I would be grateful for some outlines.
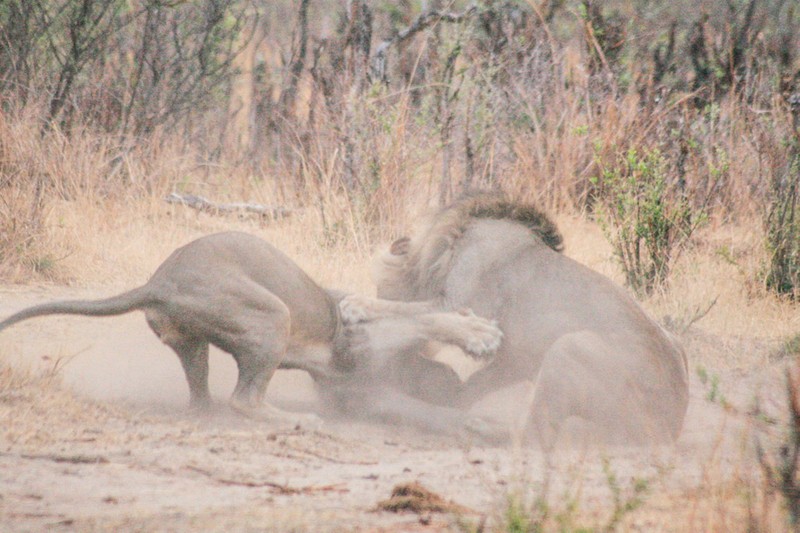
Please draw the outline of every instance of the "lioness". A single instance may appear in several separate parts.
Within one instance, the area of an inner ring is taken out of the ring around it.
[[[435,215],[416,235],[399,239],[376,261],[375,272],[378,300],[351,295],[341,303],[346,320],[356,322],[401,313],[418,313],[469,307],[479,315],[496,319],[505,336],[494,359],[450,392],[451,405],[467,407],[488,392],[524,379],[536,382],[531,398],[530,419],[542,447],[552,448],[565,421],[573,417],[586,421],[595,435],[609,442],[644,443],[670,441],[678,437],[688,403],[687,361],[681,348],[653,321],[627,293],[610,280],[560,253],[563,239],[554,224],[536,208],[510,202],[492,194],[467,197]]]
[[[0,330],[25,319],[49,314],[72,314],[96,316],[116,315],[143,309],[148,324],[160,339],[177,353],[188,381],[191,405],[202,409],[210,403],[208,380],[208,352],[210,343],[232,355],[238,366],[238,379],[231,401],[233,407],[252,415],[279,417],[286,415],[263,402],[268,383],[277,367],[305,369],[343,396],[342,387],[360,386],[359,393],[364,394],[365,386],[343,373],[332,372],[328,360],[332,358],[346,372],[349,345],[353,344],[364,362],[356,365],[374,400],[360,408],[375,413],[391,412],[402,418],[406,410],[416,423],[430,417],[432,427],[452,429],[465,420],[462,414],[446,409],[423,405],[393,389],[378,396],[380,388],[370,381],[372,373],[376,373],[395,357],[404,357],[417,352],[418,346],[432,340],[456,344],[473,354],[482,355],[491,353],[499,343],[501,334],[494,324],[471,313],[422,313],[417,316],[392,317],[348,329],[342,326],[338,305],[343,295],[322,289],[289,258],[265,241],[243,233],[227,232],[200,238],[178,249],[169,256],[145,285],[108,299],[59,301],[27,308],[0,322]],[[363,334],[373,328],[373,335]]]

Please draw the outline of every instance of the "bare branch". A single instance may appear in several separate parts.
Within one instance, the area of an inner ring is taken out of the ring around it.
[[[474,15],[477,11],[477,4],[472,4],[464,11],[460,13],[443,12],[437,10],[433,10],[420,14],[412,24],[392,37],[383,41],[381,44],[376,47],[375,52],[371,60],[371,68],[374,78],[382,81],[386,81],[386,54],[388,49],[392,46],[403,42],[432,25],[443,22],[452,23],[459,23]]]
[[[298,12],[297,33],[297,37],[293,40],[288,72],[288,79],[285,86],[282,90],[279,100],[280,104],[280,113],[285,117],[289,117],[294,115],[294,106],[298,89],[298,85],[305,65],[308,41],[308,14],[309,0],[301,0]]]

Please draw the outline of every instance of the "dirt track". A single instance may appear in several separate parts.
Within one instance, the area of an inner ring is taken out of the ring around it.
[[[49,369],[59,361],[62,387],[44,378],[0,384],[0,530],[244,530],[307,531],[352,530],[423,531],[457,529],[459,520],[477,525],[485,516],[491,525],[500,520],[510,494],[521,493],[526,503],[544,491],[542,484],[549,479],[546,495],[552,511],[565,511],[571,498],[579,503],[572,519],[576,525],[603,526],[613,510],[608,474],[601,468],[604,457],[620,484],[623,499],[632,495],[634,478],[647,480],[646,505],[626,519],[626,529],[643,530],[698,530],[709,518],[700,505],[687,505],[686,495],[738,479],[755,479],[758,470],[750,444],[753,419],[744,415],[758,390],[766,413],[778,417],[783,410],[782,364],[746,376],[709,368],[719,379],[719,391],[733,410],[708,401],[710,384],[702,384],[692,371],[692,399],[685,429],[676,446],[653,451],[622,449],[587,452],[572,450],[559,452],[548,467],[539,451],[507,445],[488,446],[475,441],[422,434],[410,428],[327,420],[318,429],[247,420],[222,407],[202,418],[185,410],[188,394],[178,359],[152,335],[139,313],[114,318],[52,317],[29,321],[0,334],[0,363]],[[397,483],[415,481],[468,509],[461,517],[439,513],[399,514],[374,510]],[[315,396],[309,379],[295,372],[279,372],[270,387],[270,399],[284,408],[306,411],[314,409]],[[0,317],[28,305],[53,298],[107,295],[115,290],[28,289],[0,288]],[[228,355],[212,353],[212,393],[223,404],[234,385],[236,370]],[[698,351],[712,349],[718,340],[696,331],[686,339],[692,369]],[[519,391],[508,391],[476,408],[487,412],[514,400]],[[727,341],[740,343],[739,349],[773,349],[752,339]],[[734,521],[732,529],[746,526]]]

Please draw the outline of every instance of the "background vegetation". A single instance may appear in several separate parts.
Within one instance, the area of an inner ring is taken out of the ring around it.
[[[757,223],[763,230],[764,261],[757,278],[776,291],[794,296],[798,290],[800,227],[795,212],[799,174],[800,60],[800,13],[793,1],[719,0],[656,2],[645,0],[412,1],[118,0],[6,0],[0,4],[0,266],[12,279],[35,272],[57,277],[60,251],[53,241],[53,203],[83,200],[111,211],[175,191],[313,210],[321,223],[320,243],[354,243],[364,247],[407,226],[415,206],[447,202],[462,192],[478,188],[500,189],[517,198],[536,201],[550,209],[597,217],[623,266],[628,283],[643,296],[661,286],[695,228],[706,223]]]

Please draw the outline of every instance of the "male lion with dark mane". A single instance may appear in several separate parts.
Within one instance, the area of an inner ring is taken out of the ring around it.
[[[466,408],[490,392],[526,379],[535,383],[530,400],[530,425],[545,450],[554,446],[567,420],[579,419],[592,437],[609,443],[640,444],[671,442],[679,435],[688,403],[688,374],[685,354],[675,340],[645,313],[626,292],[604,276],[561,254],[562,238],[553,222],[537,208],[508,201],[498,195],[484,194],[468,197],[440,211],[415,236],[398,239],[376,262],[375,274],[378,300],[352,295],[341,303],[344,319],[351,322],[369,321],[389,315],[422,313],[468,307],[480,316],[496,320],[505,335],[494,359],[448,393],[451,405]]]

